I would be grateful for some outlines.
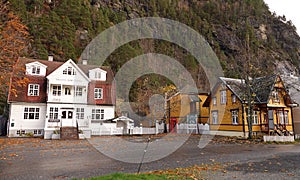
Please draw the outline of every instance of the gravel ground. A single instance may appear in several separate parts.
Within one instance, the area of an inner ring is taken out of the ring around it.
[[[89,140],[47,140],[36,138],[0,138],[0,179],[61,179],[84,178],[102,175],[117,172],[125,172],[134,173],[138,171],[139,163],[143,156],[145,147],[147,146],[148,136],[134,136],[120,137],[110,136],[108,137],[94,137]],[[235,138],[219,137],[212,139],[208,145],[201,149],[198,146],[200,136],[196,135],[190,136],[181,147],[177,145],[188,137],[180,135],[174,135],[169,137],[155,136],[151,137],[144,159],[145,163],[140,167],[142,172],[171,169],[182,167],[189,167],[195,165],[209,165],[213,167],[216,165],[221,168],[201,170],[201,176],[206,179],[300,179],[300,144],[267,144],[256,141],[239,140]],[[126,163],[112,158],[117,154],[121,161],[125,159]],[[166,151],[170,151],[169,156],[162,156]]]

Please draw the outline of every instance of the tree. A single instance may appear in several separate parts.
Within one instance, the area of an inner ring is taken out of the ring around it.
[[[243,103],[247,109],[246,114],[247,114],[246,121],[247,119],[248,133],[248,138],[252,140],[252,133],[253,135],[252,128],[253,114],[255,102],[256,90],[254,87],[253,81],[255,78],[263,75],[263,72],[259,70],[260,68],[256,66],[258,65],[256,62],[259,57],[257,52],[256,50],[258,46],[253,31],[253,27],[249,24],[248,17],[245,17],[245,22],[244,20],[245,25],[243,29],[241,30],[242,32],[241,37],[242,35],[242,39],[245,39],[245,43],[243,44],[244,48],[243,48],[245,52],[243,52],[244,56],[243,55],[244,62],[240,62],[243,64],[236,64],[238,71],[239,75],[242,79],[243,99]]]
[[[3,107],[6,103],[7,95],[10,93],[15,93],[16,86],[22,86],[26,81],[26,79],[19,77],[16,78],[12,86],[8,89],[9,86],[12,82],[12,76],[21,72],[20,69],[15,69],[19,57],[25,54],[28,50],[29,45],[30,41],[28,30],[26,26],[22,24],[20,18],[9,11],[7,3],[3,3],[1,0],[0,4],[1,8],[0,12],[1,16],[0,33],[0,65],[1,69],[0,74],[0,97],[1,97],[0,101]]]

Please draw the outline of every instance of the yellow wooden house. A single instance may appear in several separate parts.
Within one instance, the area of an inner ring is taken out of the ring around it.
[[[172,132],[177,132],[177,130],[178,124],[183,123],[189,123],[197,125],[199,123],[205,124],[208,123],[209,113],[209,108],[207,107],[203,107],[203,104],[208,96],[208,93],[203,92],[197,93],[178,92],[169,98],[167,100],[167,109],[166,113],[167,117],[167,122],[169,126],[169,131]],[[188,117],[192,117],[193,115],[195,118],[194,122],[189,122],[189,119],[194,119]]]
[[[261,133],[267,133],[269,134],[275,132],[279,129],[286,132],[292,133],[293,131],[292,107],[295,106],[290,97],[279,75],[273,75],[254,79],[253,78],[251,90],[252,95],[251,102],[253,107],[252,120],[252,131],[254,134]],[[204,103],[204,106],[209,108],[209,117],[210,131],[222,135],[248,136],[248,131],[247,117],[248,115],[248,102],[245,94],[246,88],[244,81],[240,79],[225,78],[221,77]]]

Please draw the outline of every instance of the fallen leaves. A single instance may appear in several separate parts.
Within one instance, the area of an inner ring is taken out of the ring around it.
[[[214,171],[219,171],[225,174],[227,172],[224,168],[224,167],[217,163],[213,164],[209,164],[195,165],[191,167],[185,168],[178,168],[171,170],[162,170],[154,171],[146,173],[147,174],[153,174],[166,175],[171,179],[181,177],[184,179],[188,179],[188,178],[196,180],[205,178],[204,177],[204,175],[206,175],[209,170],[210,172],[210,173]]]

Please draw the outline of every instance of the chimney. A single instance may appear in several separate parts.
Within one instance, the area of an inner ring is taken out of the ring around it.
[[[87,65],[87,60],[85,59],[83,59],[82,62],[83,65]]]
[[[53,61],[53,55],[50,55],[49,53],[48,57],[48,61]]]

